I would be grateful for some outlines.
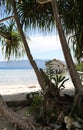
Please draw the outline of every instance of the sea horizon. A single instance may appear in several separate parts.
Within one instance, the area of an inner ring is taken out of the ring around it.
[[[21,68],[23,69],[19,68],[20,69],[16,68],[17,69],[13,68],[14,69],[8,68],[9,69],[6,68],[4,69],[0,69],[0,86],[3,85],[21,85],[19,84],[24,85],[26,85],[34,83],[38,83],[36,75],[33,69],[30,69],[24,68],[25,69]]]

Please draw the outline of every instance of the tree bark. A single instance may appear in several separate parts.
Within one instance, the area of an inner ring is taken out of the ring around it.
[[[15,0],[12,0],[12,5],[14,13],[14,16],[18,29],[19,32],[23,43],[24,45],[27,56],[35,72],[40,85],[43,90],[45,86],[44,81],[41,75],[41,73],[36,64],[32,56],[27,42],[24,34],[22,28],[22,26],[18,17],[18,13],[17,12]]]
[[[56,23],[56,26],[58,30],[59,36],[61,43],[62,48],[64,55],[67,66],[71,77],[73,83],[76,91],[78,92],[79,91],[82,89],[82,85],[79,77],[76,71],[72,58],[68,47],[64,33],[62,29],[61,23],[59,18],[58,7],[57,9],[57,4],[56,0],[51,0],[52,7],[53,11],[54,18]]]
[[[79,99],[80,99],[80,95],[83,95],[83,87],[80,79],[75,68],[71,55],[68,47],[64,33],[62,29],[61,23],[59,17],[58,9],[56,0],[51,0],[52,10],[53,8],[53,13],[56,24],[56,26],[58,30],[59,36],[61,43],[62,48],[66,63],[71,77],[73,84],[75,88],[75,94],[73,104],[71,112],[70,110],[70,115],[71,115],[74,108],[77,104]]]

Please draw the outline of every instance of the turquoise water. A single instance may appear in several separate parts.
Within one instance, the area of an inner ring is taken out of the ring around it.
[[[37,79],[33,69],[0,69],[0,85],[21,85],[19,84],[24,85],[26,85],[34,83],[37,83]]]

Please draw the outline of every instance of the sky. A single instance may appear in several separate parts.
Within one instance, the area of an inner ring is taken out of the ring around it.
[[[34,58],[41,59],[53,59],[54,58],[63,60],[64,59],[60,43],[58,36],[59,35],[54,35],[52,36],[34,36],[36,37],[32,36],[31,39],[31,43],[30,41],[29,45],[31,52],[34,57]]]
[[[33,35],[29,38],[32,40],[29,41],[29,45],[31,52],[32,55],[34,59],[54,59],[55,58],[60,60],[64,60],[64,58],[62,50],[58,36],[59,35],[54,34],[56,35],[48,36],[50,35],[46,36],[37,35]],[[5,59],[3,55],[1,53],[2,53],[1,49],[1,45],[0,47],[0,52],[1,52],[0,55],[0,61],[4,61]],[[27,59],[27,57],[25,56],[20,59]]]

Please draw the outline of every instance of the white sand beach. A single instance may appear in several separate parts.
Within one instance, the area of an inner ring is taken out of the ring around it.
[[[0,86],[0,93],[3,97],[3,99],[7,101],[12,100],[24,100],[26,98],[26,94],[32,92],[41,90],[41,88],[39,84],[37,82],[36,84],[22,85],[4,85]],[[64,85],[65,87],[62,91],[61,89],[61,94],[65,93],[68,94],[73,95],[74,93],[74,87],[71,81],[72,80],[69,80],[65,82]]]
[[[26,96],[26,94],[32,92],[41,90],[41,88],[39,84],[38,83],[37,78],[33,70],[34,69],[11,69],[13,70],[9,69],[2,69],[4,70],[0,70],[0,94],[3,96],[4,100],[24,100]],[[68,80],[64,83],[65,88],[62,91],[61,89],[61,94],[66,93],[66,94],[70,94],[70,95],[74,94],[74,87],[72,83],[71,79],[69,75],[69,73],[67,73],[66,76],[66,78],[70,79]]]
[[[4,85],[0,86],[0,94],[2,95],[3,99],[7,101],[12,100],[24,100],[26,96],[27,93],[33,92],[41,90],[40,86],[38,85],[40,84],[32,84],[28,85]]]

